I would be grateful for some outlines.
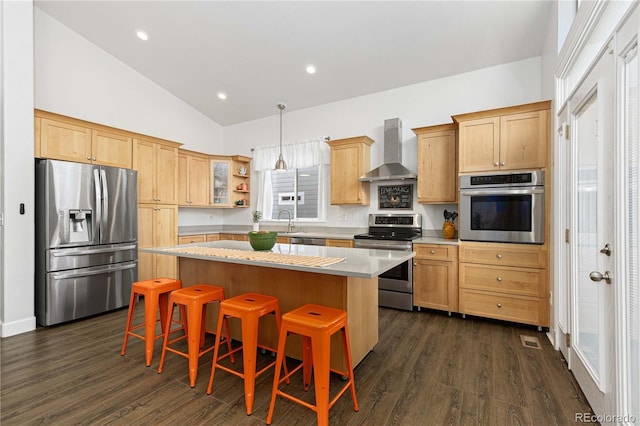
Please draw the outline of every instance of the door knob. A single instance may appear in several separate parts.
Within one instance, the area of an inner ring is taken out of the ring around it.
[[[590,279],[595,282],[599,282],[603,280],[608,284],[611,284],[611,279],[610,271],[605,271],[604,275],[597,271],[594,271],[589,274]]]
[[[600,250],[600,253],[602,253],[608,256],[611,256],[611,247],[609,243],[605,244],[604,248]]]

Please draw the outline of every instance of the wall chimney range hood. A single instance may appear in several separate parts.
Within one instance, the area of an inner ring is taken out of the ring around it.
[[[416,179],[417,175],[409,170],[401,164],[402,152],[401,139],[402,141],[402,124],[399,118],[385,120],[384,125],[384,140],[383,144],[384,154],[384,163],[380,166],[359,177],[359,181],[367,182]]]

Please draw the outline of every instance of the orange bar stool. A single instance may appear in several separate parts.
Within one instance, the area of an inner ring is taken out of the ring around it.
[[[190,387],[195,387],[199,358],[204,354],[214,349],[214,344],[205,349],[205,334],[208,332],[205,327],[206,311],[207,304],[214,302],[222,302],[225,298],[223,287],[203,284],[199,284],[173,291],[169,298],[169,314],[167,318],[166,329],[158,372],[162,374],[165,358],[166,350],[188,358]],[[175,305],[180,305],[184,322],[186,318],[186,330],[184,324],[179,328],[171,330],[171,319],[173,315]],[[228,320],[224,319],[225,339],[229,352],[231,352],[231,342],[229,333]],[[187,353],[171,347],[174,343],[187,339]],[[181,330],[186,331],[183,335],[172,340],[169,340],[170,335]],[[186,316],[184,311],[186,307]]]
[[[329,410],[346,391],[350,388],[354,411],[359,411],[356,395],[348,330],[346,312],[342,310],[318,305],[308,304],[283,315],[279,337],[278,348],[271,399],[266,424],[271,424],[277,396],[279,395],[298,403],[316,412],[318,425],[327,426]],[[289,382],[289,377],[302,368],[304,391],[309,390],[312,368],[314,377],[316,405],[309,404],[278,389],[279,385],[283,381]],[[281,366],[284,362],[284,350],[288,333],[298,334],[302,336],[302,355],[303,361],[289,373],[285,372],[284,378],[280,379]],[[342,331],[342,337],[345,359],[348,370],[344,372],[330,368],[330,352],[331,336],[338,331]],[[336,373],[344,377],[348,377],[347,382],[333,399],[329,402],[330,372]]]
[[[133,283],[130,301],[127,321],[121,355],[125,355],[127,345],[129,336],[133,336],[141,339],[145,341],[145,350],[146,366],[150,366],[153,353],[154,341],[159,338],[164,337],[168,306],[168,298],[169,292],[182,288],[182,283],[179,279],[165,278],[157,278]],[[143,296],[145,304],[144,314],[145,318],[144,323],[132,326],[133,317],[136,304],[137,296]],[[160,315],[161,334],[156,335],[156,324],[158,321],[157,314],[159,308]],[[146,330],[144,336],[133,331],[143,327]]]
[[[271,313],[275,315],[276,324],[279,332],[281,319],[278,298],[256,293],[247,293],[221,301],[216,334],[216,342],[207,394],[211,394],[215,372],[217,368],[221,369],[244,379],[246,413],[251,416],[254,399],[255,379],[269,368],[276,364],[276,360],[270,363],[259,371],[256,372],[257,347],[263,349],[274,352],[273,348],[258,344],[258,338],[259,318]],[[221,332],[222,319],[237,318],[241,320],[242,346],[235,349],[219,357],[219,342],[218,337]],[[218,362],[240,350],[243,352],[243,372],[236,371],[223,365]]]

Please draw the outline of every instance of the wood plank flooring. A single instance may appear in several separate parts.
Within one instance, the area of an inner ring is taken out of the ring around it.
[[[434,311],[410,312],[379,308],[379,342],[355,370],[359,412],[354,412],[348,392],[330,410],[330,424],[335,425],[562,425],[574,423],[574,413],[592,412],[559,352],[554,351],[544,334],[531,327],[469,317],[465,319]],[[120,355],[127,309],[63,325],[46,328],[0,340],[0,422],[3,426],[44,424],[61,425],[205,425],[264,425],[271,393],[272,369],[257,379],[254,415],[245,415],[243,388],[240,378],[217,370],[212,395],[206,395],[212,354],[201,357],[196,387],[189,388],[186,359],[168,352],[163,374],[156,373],[160,357],[161,340],[157,340],[151,367],[144,366],[143,341],[131,337],[125,357]],[[273,425],[316,425],[315,412],[279,397],[275,410]],[[295,376],[287,390],[312,402],[314,394],[302,391],[300,378]],[[523,347],[520,334],[538,337],[543,350]],[[264,365],[271,360],[271,354],[259,354],[259,362]],[[141,320],[143,306],[140,302],[135,316]],[[340,377],[332,377],[332,383],[342,383]]]

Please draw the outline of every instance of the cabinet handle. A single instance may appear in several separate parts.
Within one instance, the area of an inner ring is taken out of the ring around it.
[[[93,157],[92,160],[95,161],[96,161],[96,157]]]
[[[86,159],[90,161],[91,159],[91,157],[87,157]]]
[[[413,266],[418,266],[417,263],[413,263]]]
[[[499,163],[498,162],[494,162],[494,164],[493,165],[497,167],[498,165],[499,167]]]
[[[501,308],[502,306],[501,302],[500,304],[499,302],[497,305],[498,308]]]
[[[505,162],[500,162],[500,166],[505,166]]]
[[[435,250],[430,250],[430,254],[435,254]]]
[[[499,283],[500,281],[501,283],[502,279],[501,277],[497,277],[496,279]]]
[[[498,259],[502,259],[502,255],[500,254],[496,254],[496,258]]]

